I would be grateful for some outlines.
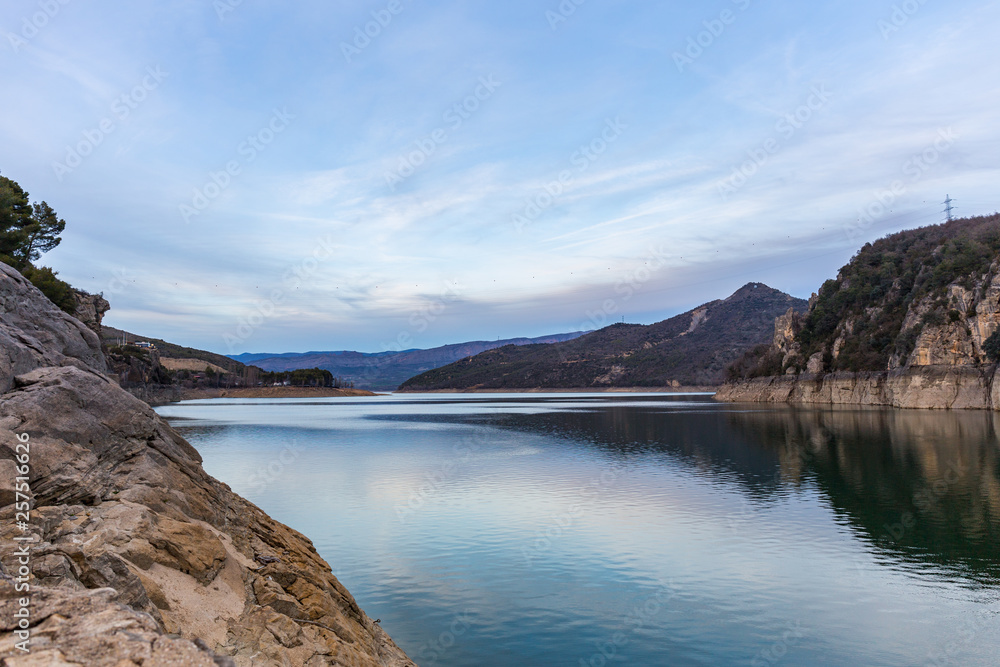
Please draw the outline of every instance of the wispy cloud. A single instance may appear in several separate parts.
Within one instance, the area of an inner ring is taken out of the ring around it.
[[[22,50],[0,47],[0,87],[17,93],[0,110],[0,169],[69,220],[66,240],[44,259],[78,286],[100,292],[124,269],[132,278],[128,288],[113,295],[109,323],[221,351],[224,332],[327,238],[332,252],[287,295],[246,344],[256,350],[379,349],[445,284],[461,283],[461,298],[413,341],[423,347],[471,338],[543,334],[576,328],[654,246],[669,246],[670,260],[621,313],[651,322],[758,280],[807,296],[867,239],[909,225],[936,222],[945,193],[957,198],[963,213],[993,212],[1000,165],[999,79],[995,26],[1000,22],[999,3],[969,0],[939,6],[929,3],[886,39],[879,27],[892,3],[753,3],[690,67],[679,73],[671,55],[718,12],[700,5],[589,3],[553,32],[536,3],[410,3],[349,63],[339,46],[371,17],[367,3],[243,3],[221,19],[210,3],[170,0],[155,6],[131,5],[110,16],[84,3],[70,3]],[[171,76],[61,183],[51,164],[106,115],[112,101],[135,86],[145,67],[160,64]],[[949,126],[960,137],[858,238],[847,237],[843,228]],[[573,164],[574,153],[597,137],[607,119],[621,117],[629,127],[519,231],[510,219]],[[191,224],[182,224],[177,207],[235,158],[242,170]],[[250,162],[240,144],[261,129],[275,108],[287,108],[296,119]],[[385,175],[439,127],[448,134],[398,188],[388,188]],[[722,198],[718,187],[773,137],[780,145],[733,194]],[[489,75],[503,84],[455,127],[445,116]],[[788,137],[777,124],[803,106],[818,84],[833,93]],[[35,4],[17,1],[0,8],[0,28],[14,31]]]

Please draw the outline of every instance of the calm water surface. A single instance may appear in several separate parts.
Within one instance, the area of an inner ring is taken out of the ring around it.
[[[191,401],[157,409],[202,452],[207,470],[279,520],[307,534],[360,604],[421,666],[735,665],[999,665],[1000,656],[1000,414],[860,409],[800,409],[719,405],[704,395],[437,395],[310,400],[276,399]]]

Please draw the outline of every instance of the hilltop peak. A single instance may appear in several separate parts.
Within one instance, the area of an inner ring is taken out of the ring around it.
[[[777,294],[785,294],[763,283],[755,282],[750,282],[740,288],[726,299],[727,302],[733,300],[751,297],[770,296]]]

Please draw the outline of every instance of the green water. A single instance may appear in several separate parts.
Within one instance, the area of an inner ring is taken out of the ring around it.
[[[276,518],[306,533],[361,604],[420,665],[1000,665],[1000,416],[982,412],[959,413],[855,409],[815,410],[719,405],[702,395],[512,395],[447,395],[311,400],[226,400],[191,402],[158,409],[202,452],[207,469]]]

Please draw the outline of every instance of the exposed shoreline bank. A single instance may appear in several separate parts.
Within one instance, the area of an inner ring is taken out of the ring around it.
[[[187,389],[180,392],[180,400],[189,400],[219,398],[309,398],[332,397],[372,396],[379,395],[367,390],[339,388],[303,387],[279,387],[234,388],[224,389]]]
[[[465,393],[499,394],[504,393],[660,393],[671,394],[694,393],[715,393],[720,387],[610,387],[608,388],[521,388],[499,389],[447,389],[425,390],[398,390],[392,393],[407,394],[432,394]]]
[[[997,365],[969,366],[936,365],[913,367],[892,371],[857,373],[804,374],[797,376],[774,376],[757,378],[724,385],[716,394],[717,401],[734,403],[772,403],[876,406],[921,409],[965,409],[994,410],[1000,407],[1000,389],[994,382]]]
[[[376,396],[380,394],[365,390],[357,389],[305,387],[277,387],[188,389],[169,385],[147,385],[149,386],[126,388],[128,392],[152,406],[156,407],[187,400],[201,400],[221,398],[327,398],[331,397]]]

